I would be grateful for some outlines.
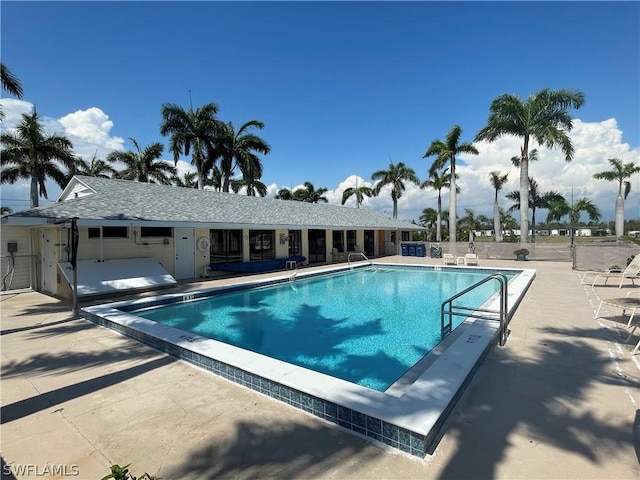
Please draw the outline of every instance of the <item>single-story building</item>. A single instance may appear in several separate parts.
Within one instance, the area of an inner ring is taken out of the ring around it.
[[[71,296],[71,220],[75,218],[78,234],[77,249],[79,296],[126,289],[135,285],[124,281],[130,277],[143,278],[152,284],[204,276],[220,270],[234,270],[234,266],[255,266],[254,270],[240,269],[235,271],[257,271],[282,268],[293,263],[318,264],[334,260],[337,253],[343,261],[349,252],[363,253],[367,258],[398,254],[400,242],[411,240],[411,232],[424,229],[414,224],[389,218],[377,212],[328,204],[315,204],[121,180],[75,175],[54,204],[5,215],[1,219],[2,290],[29,288],[65,297]]]

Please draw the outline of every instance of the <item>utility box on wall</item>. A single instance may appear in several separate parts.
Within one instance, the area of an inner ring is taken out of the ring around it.
[[[16,253],[18,250],[18,246],[17,242],[8,242],[7,245],[7,252],[10,253]]]

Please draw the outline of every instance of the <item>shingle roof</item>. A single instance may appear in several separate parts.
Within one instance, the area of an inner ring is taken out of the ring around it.
[[[402,221],[391,219],[377,212],[334,205],[309,203],[248,196],[237,194],[136,182],[131,181],[80,176],[76,176],[60,198],[74,186],[84,186],[94,190],[92,194],[61,200],[52,205],[13,213],[9,217],[20,218],[22,224],[27,218],[64,219],[77,217],[81,220],[101,220],[104,224],[128,222],[134,223],[147,222],[201,226],[237,225],[242,226],[321,228],[355,228],[419,230],[423,227]]]

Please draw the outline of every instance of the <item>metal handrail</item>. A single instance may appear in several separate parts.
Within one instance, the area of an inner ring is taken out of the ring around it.
[[[369,258],[362,252],[349,252],[348,255],[347,259],[348,261],[348,265],[350,265],[351,257],[353,255],[357,255],[361,256],[367,261],[371,264],[373,264]]]
[[[441,308],[441,338],[443,339],[452,332],[452,319],[453,315],[464,315],[470,318],[478,318],[483,319],[496,320],[496,313],[500,322],[500,334],[499,345],[504,346],[508,336],[508,308],[507,304],[508,292],[508,280],[505,274],[500,273],[496,273],[489,276],[451,297],[443,302]],[[475,308],[460,306],[454,306],[453,301],[487,282],[495,279],[500,285],[500,306],[499,311],[489,309]],[[494,314],[492,315],[482,315],[482,313]],[[444,321],[447,314],[448,322]],[[446,310],[447,303],[450,307]]]

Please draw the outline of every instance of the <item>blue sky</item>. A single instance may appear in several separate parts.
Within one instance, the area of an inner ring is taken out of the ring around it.
[[[25,94],[22,101],[2,99],[6,118],[2,128],[8,128],[35,104],[50,130],[68,134],[79,154],[89,158],[97,151],[103,158],[111,149],[131,149],[130,136],[143,145],[169,140],[159,134],[161,104],[166,102],[189,106],[189,91],[195,108],[210,101],[219,104],[219,119],[238,125],[255,118],[266,123],[261,135],[272,147],[271,154],[263,158],[265,182],[273,193],[283,186],[295,187],[306,181],[327,189],[331,203],[339,203],[345,187],[369,182],[372,172],[403,161],[424,181],[432,160],[421,158],[432,139],[443,139],[452,125],[461,125],[464,141],[470,141],[486,122],[491,101],[500,94],[511,93],[525,97],[543,88],[581,90],[587,99],[584,107],[572,113],[576,119],[572,136],[577,156],[567,165],[558,152],[541,149],[540,159],[529,171],[543,189],[593,198],[606,218],[612,216],[617,186],[590,178],[607,167],[606,158],[618,157],[624,161],[640,161],[640,2],[42,2],[3,2],[1,13],[2,60],[22,82]],[[487,174],[494,169],[511,173],[505,192],[517,188],[518,173],[508,160],[519,152],[519,139],[505,139],[493,144],[478,143],[478,157],[460,157],[459,216],[468,208],[490,216],[493,197]],[[399,205],[399,218],[416,220],[424,207],[435,207],[435,193],[409,186]],[[2,185],[2,204],[19,210],[28,206],[27,184]],[[626,218],[640,217],[640,178],[634,178],[632,192],[626,203]],[[363,207],[391,213],[391,196],[383,191],[379,198],[368,200]],[[60,191],[50,183],[51,202]]]

